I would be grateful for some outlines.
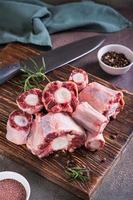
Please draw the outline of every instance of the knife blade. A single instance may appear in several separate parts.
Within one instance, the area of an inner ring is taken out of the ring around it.
[[[79,41],[73,42],[69,44],[57,48],[53,50],[51,50],[46,53],[41,53],[41,55],[33,57],[32,58],[37,64],[38,66],[42,66],[42,58],[44,58],[45,64],[45,73],[47,73],[56,69],[75,60],[80,58],[89,53],[93,51],[97,48],[104,42],[105,38],[105,36],[103,35],[97,35],[99,36],[90,37],[83,39]],[[24,60],[16,62],[17,63],[12,63],[1,68],[0,71],[0,84],[2,84],[13,77],[15,75],[20,71],[20,69],[24,67],[24,65],[28,66],[29,65],[30,66],[30,70],[34,70],[33,63],[31,63],[31,58]]]

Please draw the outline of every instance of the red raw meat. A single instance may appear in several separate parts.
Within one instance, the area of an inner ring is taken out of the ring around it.
[[[35,88],[33,89],[31,89],[19,95],[16,101],[18,106],[21,110],[30,114],[34,114],[38,112],[43,108],[42,97],[42,90]]]
[[[104,115],[109,118],[110,117],[116,118],[116,115],[122,110],[124,106],[124,102],[123,95],[122,91],[113,90],[102,85],[96,82],[91,82],[93,83],[88,84],[88,86],[80,92],[79,97],[80,102],[86,101],[87,102],[94,108],[98,111]]]
[[[26,141],[30,131],[32,120],[32,115],[28,114],[29,113],[25,113],[22,111],[18,111],[16,110],[12,112],[9,116],[9,118],[7,124],[7,131],[6,138],[10,141],[18,145],[26,144]]]
[[[74,69],[70,75],[69,80],[75,82],[78,88],[78,91],[80,91],[86,87],[88,83],[88,76],[87,72],[79,68],[75,68],[77,69]]]
[[[68,114],[62,113],[52,113],[52,112],[42,116],[40,114],[36,115],[36,119],[34,121],[32,126],[31,133],[29,136],[26,144],[29,150],[34,154],[41,158],[41,157],[45,157],[54,152],[55,151],[61,150],[65,150],[70,152],[84,144],[85,140],[85,131],[78,125],[76,123]]]
[[[100,150],[104,147],[105,143],[105,141],[103,135],[104,134],[97,134],[93,133],[93,134],[89,132],[87,132],[87,138],[85,142],[85,146],[88,150],[93,151]]]
[[[95,133],[96,135],[100,133],[102,133],[108,122],[108,121],[107,117],[106,117],[93,108],[93,107],[86,102],[81,102],[76,108],[76,109],[72,114],[72,116],[77,123],[90,132],[94,134]]]
[[[42,100],[47,111],[56,112],[60,112],[64,111],[65,112],[72,113],[75,109],[78,103],[78,90],[76,84],[70,81],[63,82],[59,81],[54,81],[52,82],[47,84],[43,92],[42,99]]]

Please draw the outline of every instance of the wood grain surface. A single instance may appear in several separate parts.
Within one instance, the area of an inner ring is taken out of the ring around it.
[[[133,97],[131,93],[124,91],[124,98],[126,103],[124,109],[118,116],[116,120],[112,120],[105,129],[104,134],[106,142],[105,148],[103,150],[93,153],[88,151],[83,148],[78,149],[73,153],[61,153],[52,155],[47,158],[40,159],[30,153],[25,146],[18,146],[10,142],[5,139],[6,129],[6,122],[10,112],[17,108],[15,100],[17,96],[17,93],[21,90],[20,86],[15,83],[21,79],[21,75],[20,75],[9,81],[0,87],[0,152],[19,162],[24,165],[40,174],[53,182],[58,184],[69,191],[84,199],[89,199],[94,191],[99,185],[101,181],[105,176],[107,172],[116,162],[132,134],[133,109]],[[1,52],[0,57],[1,64],[12,62],[17,59],[21,59],[30,56],[39,54],[39,52],[24,46],[18,44],[16,45],[10,45]],[[78,165],[82,166],[84,165],[90,169],[90,180],[84,183],[76,181],[70,182],[65,172],[65,167],[68,159],[74,160]],[[49,80],[67,80],[72,69],[71,65],[67,65],[48,74]],[[118,89],[110,83],[109,83],[99,78],[89,74],[89,78],[90,82],[96,81],[110,88]],[[45,87],[46,82],[43,83]]]

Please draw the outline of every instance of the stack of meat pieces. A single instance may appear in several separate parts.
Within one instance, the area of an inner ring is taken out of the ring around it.
[[[104,128],[105,128],[109,121],[110,117],[115,118],[118,113],[122,110],[124,105],[123,94],[121,91],[116,91],[106,87],[96,82],[88,83],[88,74],[81,69],[76,69],[72,71],[68,81],[64,82],[58,81],[54,81],[47,84],[43,91],[39,89],[35,88],[25,92],[20,95],[16,100],[17,104],[21,111],[15,111],[10,114],[7,125],[7,134],[6,136],[9,141],[13,142],[18,145],[25,144],[30,151],[35,155],[41,158],[47,156],[55,151],[61,150],[65,150],[71,152],[83,145],[91,151],[99,150],[104,147],[105,141],[103,135]],[[44,108],[48,111],[47,115],[42,112],[42,108]]]

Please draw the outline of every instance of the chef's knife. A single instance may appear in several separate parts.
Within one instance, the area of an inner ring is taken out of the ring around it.
[[[53,70],[71,62],[91,52],[97,48],[104,42],[105,36],[101,35],[97,36],[96,36],[83,39],[79,41],[74,42],[47,52],[43,53],[41,53],[41,55],[33,57],[34,61],[37,63],[38,67],[41,66],[42,66],[42,58],[44,58],[45,62],[45,73],[47,73]],[[32,66],[31,59],[25,59],[27,60],[19,61],[20,62],[10,64],[5,66],[0,69],[0,84],[1,84],[13,77],[16,73],[20,71],[21,67],[22,69],[24,65],[29,66],[30,66],[30,70],[34,70],[34,67]]]

